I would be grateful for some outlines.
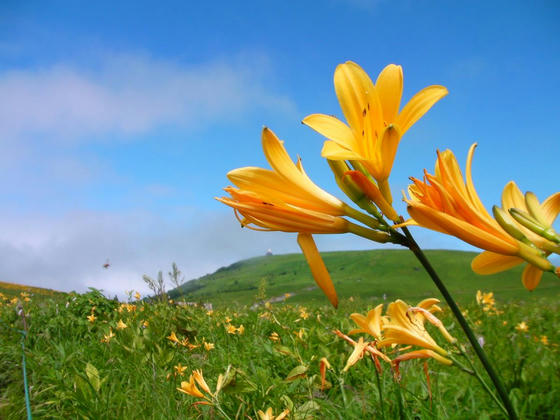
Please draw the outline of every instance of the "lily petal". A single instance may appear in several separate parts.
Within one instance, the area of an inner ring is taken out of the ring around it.
[[[472,260],[471,265],[472,270],[477,274],[486,275],[494,274],[500,272],[505,271],[522,263],[524,260],[518,257],[514,256],[503,255],[488,251],[484,251]]]
[[[560,191],[548,197],[542,204],[541,208],[544,214],[545,219],[549,226],[551,226],[560,212]]]
[[[403,134],[417,121],[439,100],[448,94],[448,91],[444,86],[434,85],[425,88],[420,91],[407,103],[398,116],[396,120],[397,123],[401,128]]]
[[[313,276],[317,284],[325,294],[331,303],[336,308],[338,305],[338,300],[334,286],[329,273],[320,255],[312,236],[310,234],[300,233],[299,232],[297,240],[300,247],[307,261]]]
[[[328,159],[335,160],[363,160],[362,156],[356,153],[341,146],[333,141],[325,141],[321,152],[321,156]]]
[[[403,86],[403,76],[402,67],[399,65],[390,64],[384,68],[377,78],[375,85],[383,113],[383,120],[389,123],[395,121],[398,114],[399,109],[402,96]]]
[[[426,206],[419,204],[412,206],[408,206],[408,211],[410,215],[415,221],[421,225],[431,229],[434,225],[439,227],[439,231],[455,236],[477,247],[498,253],[509,255],[516,255],[518,248],[516,244],[509,242],[468,223],[449,215],[432,209]]]
[[[530,264],[528,264],[525,268],[522,274],[522,280],[523,284],[527,290],[532,291],[537,287],[541,280],[543,274],[542,270]]]
[[[383,180],[388,178],[390,174],[401,137],[401,133],[399,127],[392,124],[387,127],[384,130],[381,137],[376,144],[377,161],[381,163],[380,173],[374,176],[378,181]]]
[[[335,117],[322,114],[311,114],[303,119],[302,123],[308,126],[319,133],[343,147],[352,150],[358,150],[358,146],[351,128]]]

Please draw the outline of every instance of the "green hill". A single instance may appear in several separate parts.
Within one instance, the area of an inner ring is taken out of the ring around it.
[[[266,256],[240,261],[229,266],[220,268],[216,272],[188,282],[168,294],[174,299],[182,297],[189,301],[211,302],[218,305],[228,303],[249,304],[256,301],[256,295],[264,290],[267,298],[278,297],[288,293],[295,294],[290,298],[291,302],[327,301],[316,286],[305,260],[301,254],[286,255]],[[372,250],[368,251],[343,251],[321,253],[330,272],[340,300],[355,297],[374,300],[381,299],[385,295],[387,299],[403,298],[411,300],[440,295],[430,279],[412,253],[407,250]],[[456,299],[463,302],[472,301],[477,290],[492,291],[502,300],[533,299],[543,296],[549,296],[557,299],[560,294],[560,281],[551,274],[545,274],[539,287],[533,292],[526,291],[521,282],[522,267],[490,276],[479,276],[470,270],[470,262],[477,253],[457,251],[433,250],[425,253]]]

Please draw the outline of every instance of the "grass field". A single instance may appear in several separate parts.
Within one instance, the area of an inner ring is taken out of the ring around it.
[[[331,332],[336,329],[346,333],[357,327],[349,315],[355,312],[364,314],[378,304],[401,298],[415,305],[431,286],[399,251],[328,253],[324,257],[333,274],[342,301],[336,311],[316,291],[300,292],[314,284],[298,256],[293,255],[259,258],[238,263],[200,281],[209,284],[184,299],[200,296],[218,304],[213,310],[167,302],[132,299],[125,303],[107,299],[96,289],[84,294],[41,296],[26,292],[18,297],[0,295],[0,418],[10,420],[26,417],[22,369],[21,318],[15,309],[21,304],[27,315],[28,334],[25,343],[31,405],[34,418],[131,419],[207,419],[220,418],[261,420],[257,411],[271,407],[276,416],[289,409],[289,419],[433,419],[503,419],[501,411],[472,375],[432,359],[402,361],[398,381],[390,364],[381,361],[379,377],[372,359],[365,357],[347,371],[343,370],[354,347]],[[522,290],[517,272],[504,277],[473,278],[467,264],[472,254],[432,252],[431,258],[440,271],[458,271],[449,282],[451,289],[460,294],[461,307],[499,373],[522,419],[560,419],[560,333],[559,288],[548,278],[535,294]],[[213,393],[222,374],[221,389],[213,398],[198,384],[202,396],[196,397],[177,391],[195,369],[200,369]],[[430,325],[426,325],[430,335],[458,361],[468,367],[468,361]],[[476,288],[485,280],[484,292],[494,291],[497,303],[489,311],[475,301]],[[437,314],[451,334],[466,344],[466,339],[443,304],[443,312]],[[290,275],[300,279],[291,288],[295,295],[278,304],[261,304],[270,298],[286,292],[291,283],[278,280]],[[225,296],[209,293],[227,284],[238,286],[250,283],[251,276],[256,288],[228,292]],[[407,351],[403,346],[383,350],[392,360]],[[324,357],[331,364],[322,383],[320,360]],[[399,261],[398,275],[390,272],[389,261]],[[360,334],[351,336],[357,341],[360,336],[372,341],[372,336]],[[360,259],[370,261],[368,268],[360,267]],[[336,271],[346,261],[346,269]],[[473,356],[467,345],[468,359]]]
[[[245,260],[220,269],[214,273],[186,283],[180,289],[169,292],[172,298],[182,296],[187,300],[223,304],[251,304],[260,287],[265,287],[268,296],[273,297],[292,293],[291,302],[307,303],[311,302],[324,303],[324,297],[315,284],[304,257],[300,253],[286,255],[266,256]],[[330,272],[338,294],[342,299],[359,296],[375,301],[381,299],[384,294],[388,300],[397,298],[415,300],[438,294],[437,290],[414,256],[408,250],[374,250],[370,251],[346,251],[321,253]],[[545,274],[541,285],[529,295],[521,283],[521,267],[491,276],[481,276],[471,272],[470,261],[478,254],[470,252],[433,250],[426,253],[439,274],[458,301],[470,302],[477,289],[492,290],[499,294],[504,301],[521,297],[531,299],[560,294],[560,282],[550,274]]]

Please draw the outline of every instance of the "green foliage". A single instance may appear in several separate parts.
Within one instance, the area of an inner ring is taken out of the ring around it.
[[[325,304],[300,305],[291,298],[283,303],[253,307],[231,305],[224,309],[209,311],[200,307],[154,302],[119,303],[105,298],[95,289],[85,294],[68,296],[68,301],[25,302],[24,307],[28,314],[29,334],[26,343],[32,410],[36,418],[120,419],[137,418],[221,418],[224,413],[232,419],[258,418],[257,411],[271,407],[276,415],[286,409],[290,410],[290,419],[347,419],[380,418],[382,411],[386,419],[398,418],[402,406],[404,418],[499,419],[502,414],[475,379],[453,368],[428,360],[432,396],[431,401],[422,362],[414,360],[401,363],[401,384],[396,383],[389,365],[383,363],[380,377],[381,401],[373,362],[366,356],[346,373],[342,371],[353,348],[332,333],[333,328],[346,332],[355,327],[349,317],[352,312],[366,313],[382,299],[342,299],[338,311]],[[560,315],[557,291],[544,298],[525,292],[507,304],[497,292],[496,311],[485,311],[474,302],[474,295],[464,298],[463,308],[477,335],[484,337],[484,347],[500,372],[522,419],[558,418],[557,402],[560,398]],[[12,302],[0,298],[0,418],[9,420],[25,418],[19,324]],[[176,390],[194,369],[200,369],[212,391],[216,389],[219,375],[223,375],[222,388],[218,396],[219,406],[194,406],[199,399]],[[466,342],[448,310],[441,317],[451,334]],[[325,356],[331,364],[323,388],[318,361]],[[518,331],[515,327],[524,320],[529,331]],[[86,317],[93,312],[96,317],[92,323]],[[127,327],[117,329],[120,320]]]

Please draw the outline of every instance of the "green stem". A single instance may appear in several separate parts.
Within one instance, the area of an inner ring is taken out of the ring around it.
[[[373,229],[382,230],[387,230],[387,225],[383,226],[377,219],[368,215],[357,210],[352,207],[346,205],[344,209],[346,215],[356,220]]]
[[[376,373],[376,377],[378,390],[380,402],[381,412],[381,416],[382,420],[386,419],[385,418],[384,411],[384,405],[382,387],[379,373],[376,367],[374,369]]]
[[[477,340],[474,334],[451,295],[418,245],[407,228],[403,226],[403,230],[409,242],[407,247],[412,251],[428,273],[446,301],[467,337],[480,361],[491,379],[506,409],[508,415],[510,419],[514,420],[518,419],[516,412],[500,379]]]

